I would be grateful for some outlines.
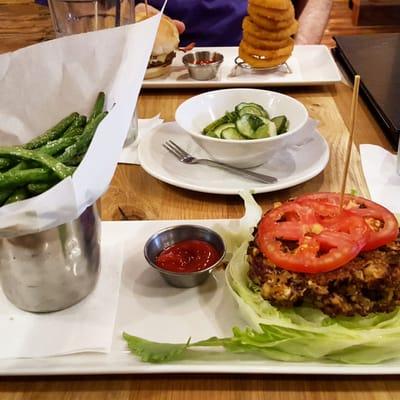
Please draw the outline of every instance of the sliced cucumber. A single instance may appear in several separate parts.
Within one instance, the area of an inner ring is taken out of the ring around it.
[[[271,121],[269,118],[263,117],[259,117],[264,124],[268,125]]]
[[[208,125],[203,129],[202,133],[211,137],[240,140],[247,139],[258,139],[270,137],[287,132],[289,125],[289,121],[285,115],[280,115],[270,119],[267,111],[260,104],[249,102],[242,102],[235,106],[234,111],[228,111],[221,117]]]
[[[231,112],[227,111],[225,114],[225,116],[227,120],[227,122],[231,122],[235,123],[238,117],[238,115],[235,111]]]
[[[215,133],[214,131],[210,131],[205,134],[205,135],[209,137],[218,138],[219,138]]]
[[[225,139],[236,140],[243,140],[246,138],[240,134],[237,130],[236,128],[227,128],[223,130],[221,134],[221,138]]]
[[[272,121],[269,121],[268,126],[269,124],[269,132],[271,137],[277,135],[277,131],[276,126]]]
[[[258,139],[270,137],[270,130],[269,125],[263,124],[265,125],[261,125],[255,132],[253,137],[254,139]]]
[[[254,135],[254,139],[259,139],[266,138],[274,136],[276,136],[276,129],[275,124],[268,120],[266,120],[267,122],[259,127],[255,132]]]
[[[246,106],[242,108],[238,111],[239,118],[245,114],[251,114],[256,115],[262,117],[264,117],[264,115],[262,111],[258,108],[250,106]]]
[[[220,125],[229,122],[227,116],[225,115],[220,118],[212,122],[205,127],[202,132],[204,135],[208,135],[208,133],[213,131]]]
[[[215,135],[214,132],[216,130],[222,125],[228,123],[235,123],[235,122],[238,117],[235,111],[231,112],[227,111],[224,116],[212,122],[203,129],[202,132],[205,135],[213,137],[221,137]]]
[[[254,109],[258,109],[260,114],[259,115],[269,118],[269,115],[267,111],[260,105],[256,103],[248,102],[241,102],[243,103],[239,103],[235,108],[235,110],[239,115],[243,115],[243,113],[241,114],[240,112],[243,108],[248,107],[250,107]]]
[[[281,116],[277,116],[271,119],[271,121],[275,124],[277,132],[277,134],[281,134],[287,132],[289,126],[289,122],[286,116],[282,115]]]
[[[251,114],[245,114],[239,118],[236,122],[236,128],[239,132],[241,134],[247,138],[252,139],[254,138],[255,131],[261,126],[264,124],[262,120],[258,116]]]
[[[235,110],[238,114],[239,112],[243,107],[250,106],[255,103],[242,102],[238,104],[235,106]],[[259,106],[257,105],[256,105],[257,107]]]
[[[226,123],[224,123],[220,125],[216,128],[215,128],[213,132],[216,137],[221,138],[221,135],[222,131],[228,128],[235,128],[235,124],[230,122]]]
[[[248,115],[244,115],[236,121],[236,129],[244,136],[249,139],[253,139],[252,138],[254,134],[254,131],[250,124],[249,123],[247,118],[245,117]]]

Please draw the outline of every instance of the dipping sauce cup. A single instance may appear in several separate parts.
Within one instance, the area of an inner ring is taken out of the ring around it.
[[[207,51],[201,51],[197,52],[189,53],[184,56],[182,60],[185,66],[187,67],[190,77],[197,80],[203,81],[212,79],[216,77],[219,68],[224,59],[223,55],[219,53]]]
[[[222,238],[214,231],[206,227],[195,225],[179,225],[164,229],[156,233],[149,238],[144,247],[144,254],[151,267],[158,271],[167,283],[175,287],[188,288],[199,285],[208,279],[211,273],[223,260],[225,253],[225,247]],[[160,262],[160,253],[163,257],[163,260],[167,263]],[[208,263],[203,263],[204,257],[207,258]],[[197,261],[199,263],[197,268],[194,268]]]

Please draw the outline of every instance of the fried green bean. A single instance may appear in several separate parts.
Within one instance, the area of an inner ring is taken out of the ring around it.
[[[63,138],[70,137],[74,137],[81,134],[83,129],[87,122],[87,120],[86,116],[80,115],[79,116],[68,128],[62,136]]]
[[[24,145],[8,147],[0,146],[0,184],[0,206],[24,199],[30,196],[42,193],[49,189],[60,180],[64,179],[72,174],[83,158],[89,146],[99,124],[108,113],[103,111],[105,103],[105,93],[99,92],[89,118],[74,112],[63,119],[54,126]]]
[[[30,183],[43,182],[47,182],[52,181],[57,177],[53,172],[46,168],[33,168],[31,169],[26,169],[15,171],[8,171],[0,175],[0,190],[2,193],[7,190],[12,190],[12,191],[16,188],[24,186]]]
[[[43,146],[34,150],[42,152],[51,156],[62,151],[66,148],[75,143],[77,135],[81,134],[83,131],[83,127],[75,127],[71,132],[71,136],[65,137],[64,136],[58,139],[49,142]],[[16,165],[9,170],[18,170],[30,168],[35,167],[35,165],[27,161],[21,161]],[[7,160],[4,158],[0,158],[0,160]],[[74,135],[76,136],[72,136],[72,132]]]
[[[5,189],[0,191],[0,205],[1,207],[4,203],[9,197],[13,192],[13,189]]]
[[[53,157],[47,154],[43,153],[39,151],[30,150],[14,147],[0,147],[0,156],[5,157],[13,157],[21,159],[27,161],[34,161],[47,168],[54,172],[60,179],[64,179],[72,174],[74,169],[65,165]],[[16,171],[10,171],[10,174],[14,173]],[[5,175],[6,173],[2,174]]]
[[[36,149],[42,151],[47,154],[52,155],[63,150],[67,147],[74,143],[75,139],[71,139],[81,134],[86,123],[86,116],[78,116],[68,128],[62,136],[62,137],[54,140],[50,140],[42,146]],[[14,164],[12,159],[6,158],[0,158],[0,171],[9,168]],[[64,141],[61,139],[69,137],[69,140]],[[21,147],[27,148],[28,144]]]
[[[85,153],[84,153],[77,155],[70,159],[65,162],[64,164],[68,166],[74,166],[74,167],[78,166],[83,159],[85,155]]]
[[[35,195],[40,194],[46,191],[52,187],[56,183],[58,182],[54,181],[53,182],[33,183],[28,184],[27,187],[28,191],[32,194]]]
[[[81,134],[83,131],[82,127],[75,127],[71,131],[74,135],[57,139],[48,143],[37,150],[45,153],[51,155],[63,150],[74,143],[75,143],[76,139],[74,136]],[[20,162],[9,170],[8,172],[13,172],[31,168],[35,166],[36,162],[30,162],[26,160]],[[12,194],[12,190],[8,190],[8,191],[0,193],[0,206]],[[47,189],[56,183],[53,181],[51,184],[47,185]],[[41,193],[41,191],[37,193]]]
[[[42,148],[44,153],[52,155],[60,151],[73,144],[73,140],[68,140],[67,142],[57,141],[59,136],[66,137],[74,137],[81,134],[86,123],[86,117],[77,113],[73,113],[58,123],[58,124],[41,135],[33,139],[29,142],[21,146],[14,146],[17,147],[22,147],[29,150]],[[6,158],[0,158],[0,171],[12,167],[15,163],[12,159]],[[56,151],[51,151],[51,149],[53,145]]]
[[[107,112],[102,112],[93,119],[87,123],[82,134],[78,137],[75,143],[67,148],[64,153],[57,158],[58,162],[65,163],[72,159],[78,155],[86,152],[94,135],[97,128],[99,124],[104,118],[107,114]]]
[[[32,167],[32,163],[31,163],[27,161],[21,161],[10,169],[9,168],[8,172],[16,171],[24,169],[26,169],[31,168],[36,166],[34,164]]]
[[[41,152],[52,156],[53,155],[58,153],[62,151],[76,142],[78,136],[83,133],[83,127],[77,127],[71,130],[71,136],[64,136],[58,139],[49,142],[43,146],[36,150]]]
[[[79,117],[78,113],[74,112],[68,116],[63,119],[53,127],[49,129],[42,134],[36,137],[27,143],[23,145],[24,148],[30,150],[35,149],[44,145],[48,142],[52,140],[56,139],[63,135],[63,134],[74,121]]]
[[[105,93],[100,91],[97,97],[93,108],[89,117],[88,122],[89,123],[94,120],[97,116],[103,112],[103,110],[105,102]]]
[[[19,201],[23,200],[29,197],[29,193],[27,189],[24,187],[14,190],[12,193],[7,199],[4,204],[8,204]]]
[[[12,160],[4,158],[0,158],[0,170],[2,170],[10,167],[11,165],[12,167]]]

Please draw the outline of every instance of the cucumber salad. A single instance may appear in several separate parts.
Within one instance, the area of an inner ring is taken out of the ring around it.
[[[220,118],[212,122],[203,129],[202,134],[211,137],[223,139],[244,140],[255,139],[259,139],[271,137],[287,132],[289,126],[289,122],[286,116],[282,115],[270,118],[268,112],[259,104],[248,102],[242,102],[235,106],[234,111],[228,111]]]

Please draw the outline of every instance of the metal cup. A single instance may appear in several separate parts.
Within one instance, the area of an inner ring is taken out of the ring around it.
[[[186,54],[182,59],[183,64],[187,67],[190,77],[197,80],[203,81],[213,79],[216,77],[218,70],[224,59],[223,55],[219,53],[207,51],[197,51],[199,52],[190,53]]]
[[[87,208],[78,219],[48,230],[14,238],[0,238],[0,274],[3,291],[9,300],[20,309],[32,312],[49,312],[64,309],[78,302],[87,296],[95,287],[100,271],[100,221],[95,205]]]

